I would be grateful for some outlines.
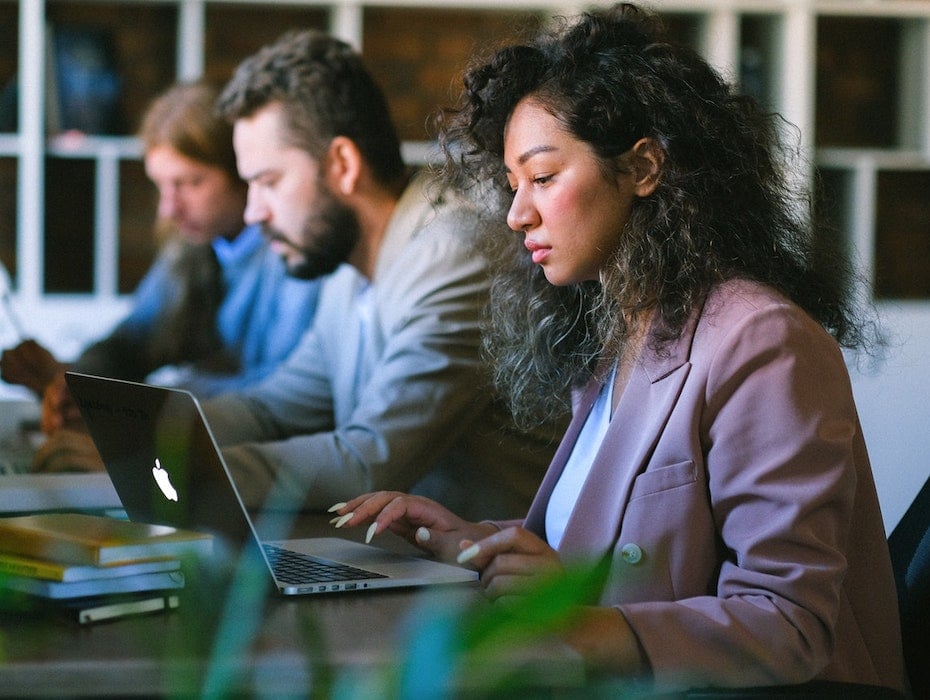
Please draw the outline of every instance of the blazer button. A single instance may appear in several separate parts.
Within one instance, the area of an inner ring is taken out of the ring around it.
[[[622,546],[620,552],[621,559],[628,564],[634,565],[639,563],[642,559],[643,553],[640,547],[633,543],[627,543]]]

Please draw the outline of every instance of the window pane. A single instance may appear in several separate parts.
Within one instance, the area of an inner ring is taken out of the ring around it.
[[[878,174],[878,195],[875,241],[876,297],[890,299],[930,299],[930,199],[926,196],[930,188],[930,171],[885,171]]]
[[[898,59],[901,39],[901,25],[898,21],[876,18],[851,18],[823,17],[817,23],[818,40],[816,76],[816,142],[819,146],[888,147],[896,145],[898,139],[897,98],[900,83]]]
[[[12,3],[0,2],[0,26],[9,29],[3,33],[3,39],[0,43],[0,132],[14,132],[17,127],[17,100],[16,81],[18,52],[19,48],[18,37],[18,31],[13,30],[18,24],[18,15],[19,3]]]
[[[537,28],[545,16],[529,12],[486,10],[445,10],[371,7],[364,10],[363,55],[367,65],[385,92],[401,139],[419,141],[431,139],[435,136],[426,124],[437,108],[449,105],[459,95],[461,75],[476,48],[484,49],[512,38],[517,31]]]
[[[16,264],[17,247],[16,242],[16,202],[17,162],[15,158],[0,158],[0,260],[8,271],[15,286],[17,269]]]
[[[264,46],[275,41],[288,30],[313,28],[328,29],[328,11],[320,7],[284,7],[273,5],[255,7],[209,4],[206,9],[205,48],[205,77],[221,86],[227,82],[240,62]]]
[[[848,256],[851,252],[844,235],[850,229],[849,214],[851,175],[848,171],[832,168],[823,168],[816,171],[815,176],[815,215],[819,226],[825,234],[843,238],[839,243],[844,254]]]
[[[741,19],[740,76],[740,90],[752,96],[768,109],[773,109],[777,103],[774,76],[776,71],[774,64],[778,54],[779,24],[776,18],[764,15],[747,15]]]
[[[95,163],[91,159],[45,158],[45,278],[44,291],[50,293],[93,292],[94,253],[93,232],[95,186]]]
[[[52,0],[47,4],[46,13],[51,31],[76,31],[109,43],[118,90],[113,107],[115,127],[107,133],[123,135],[134,133],[143,112],[152,98],[172,81],[175,69],[177,9],[171,3],[156,3],[56,2]],[[64,94],[65,86],[60,86],[59,93]]]

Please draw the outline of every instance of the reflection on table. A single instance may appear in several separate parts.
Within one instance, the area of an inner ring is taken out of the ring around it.
[[[119,619],[86,628],[35,614],[0,613],[3,659],[0,665],[0,696],[225,695],[232,693],[329,697],[337,691],[346,697],[394,697],[417,694],[432,697],[451,686],[480,688],[515,673],[535,687],[579,689],[585,680],[579,659],[558,643],[545,641],[503,647],[498,660],[476,672],[458,667],[460,657],[454,647],[456,626],[468,615],[492,608],[475,587],[456,585],[417,590],[403,589],[282,598],[264,587],[247,590],[234,600],[226,577],[204,572],[189,577],[178,611]],[[293,528],[294,536],[333,534],[325,516],[303,516]],[[411,546],[387,532],[374,543],[403,552],[413,551]],[[363,530],[339,533],[352,539],[364,536]]]
[[[45,438],[39,430],[40,407],[37,401],[4,399],[0,401],[0,515],[48,510],[71,510],[106,511],[121,508],[121,503],[107,474],[102,473],[35,474],[30,471],[34,451]]]

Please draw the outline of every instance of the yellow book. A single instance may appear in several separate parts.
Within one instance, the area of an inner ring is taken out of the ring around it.
[[[212,535],[160,525],[140,523],[103,516],[78,513],[41,513],[30,515],[0,518],[0,552],[70,564],[111,565],[145,560],[208,555],[212,549]]]
[[[20,576],[60,582],[71,582],[174,570],[180,569],[181,563],[179,559],[158,559],[103,566],[84,564],[72,564],[43,560],[0,552],[0,586],[1,588],[4,576]]]

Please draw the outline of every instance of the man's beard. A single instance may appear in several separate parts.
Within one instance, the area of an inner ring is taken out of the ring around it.
[[[283,243],[300,255],[295,258],[286,258],[287,272],[290,276],[300,279],[311,280],[335,271],[339,265],[346,261],[360,238],[360,225],[353,209],[343,205],[326,192],[321,192],[318,208],[308,216],[303,225],[302,239],[310,242],[302,246],[296,244],[274,229],[266,227],[265,233],[268,238]]]

